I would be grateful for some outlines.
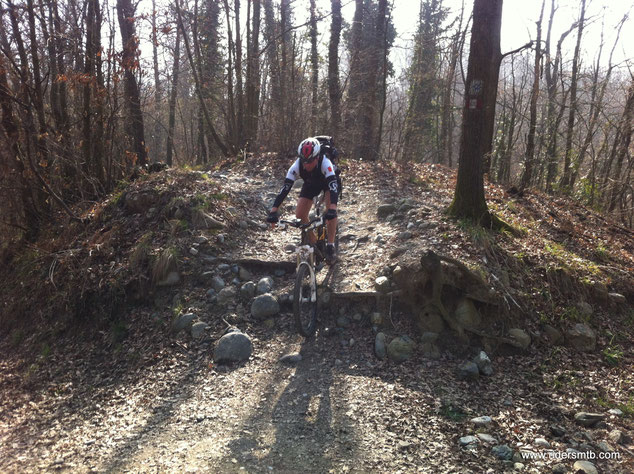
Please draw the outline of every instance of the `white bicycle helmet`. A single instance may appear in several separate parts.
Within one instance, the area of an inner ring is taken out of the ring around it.
[[[307,163],[311,161],[319,156],[321,146],[318,140],[314,138],[307,138],[301,142],[298,148],[298,155],[302,163]]]

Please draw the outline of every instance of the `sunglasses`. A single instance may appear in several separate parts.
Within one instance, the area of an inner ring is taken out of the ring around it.
[[[312,157],[308,159],[302,158],[302,160],[301,160],[303,164],[310,164],[317,160],[317,157]]]

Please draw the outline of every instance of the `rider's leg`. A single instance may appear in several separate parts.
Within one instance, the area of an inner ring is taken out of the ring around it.
[[[327,220],[328,242],[330,244],[334,244],[335,240],[337,225],[337,218]],[[325,194],[325,210],[329,209],[330,205],[330,193],[326,191]]]
[[[304,197],[300,197],[298,200],[296,210],[296,217],[302,221],[302,223],[309,223],[309,213],[313,203],[312,199]],[[315,243],[317,239],[315,233],[312,231],[308,233],[309,240],[311,244]]]

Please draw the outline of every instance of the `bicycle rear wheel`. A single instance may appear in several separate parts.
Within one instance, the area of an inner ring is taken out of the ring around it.
[[[307,263],[303,263],[298,267],[294,292],[293,305],[296,329],[299,333],[305,337],[309,337],[314,334],[316,327],[317,305],[317,288],[314,274]]]

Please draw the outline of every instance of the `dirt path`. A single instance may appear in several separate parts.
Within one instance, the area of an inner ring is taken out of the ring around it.
[[[373,308],[349,303],[324,316],[320,330],[310,342],[294,334],[289,313],[282,314],[273,328],[245,321],[242,328],[253,338],[254,357],[234,367],[215,366],[211,359],[213,343],[225,329],[217,314],[208,314],[212,338],[201,345],[182,335],[176,338],[167,333],[159,311],[141,308],[132,312],[127,321],[132,329],[115,355],[96,341],[58,349],[36,369],[48,374],[46,386],[29,381],[19,360],[7,358],[0,369],[0,386],[4,394],[0,407],[0,472],[498,472],[514,470],[513,461],[501,461],[490,454],[492,445],[482,442],[472,449],[461,449],[458,438],[478,432],[491,434],[499,444],[529,448],[536,437],[548,437],[556,450],[566,451],[568,440],[552,438],[550,426],[566,424],[567,439],[578,437],[569,421],[571,409],[584,406],[584,393],[572,394],[564,403],[533,369],[542,355],[496,357],[494,376],[470,383],[457,380],[454,369],[465,357],[446,351],[439,360],[426,359],[420,354],[400,365],[377,360],[373,353],[375,335],[366,319]],[[376,209],[385,196],[398,191],[416,200],[436,227],[419,226],[422,214],[411,214],[418,227],[406,244],[414,249],[437,243],[442,211],[450,196],[443,194],[432,197],[403,183],[390,187],[380,177],[361,175],[348,178],[341,210],[342,264],[333,276],[332,288],[338,291],[369,290],[392,252],[404,243],[397,236],[407,228],[408,220],[388,223],[376,219]],[[273,195],[279,187],[279,172],[249,177],[228,172],[214,178],[229,183],[243,204],[237,211],[256,222],[263,216],[262,196]],[[289,232],[252,231],[241,234],[230,258],[276,259],[296,237]],[[339,314],[350,316],[358,312],[363,318],[345,329],[325,332]],[[632,460],[624,451],[620,462],[598,463],[608,472],[626,472]],[[551,472],[554,462],[525,461],[525,467],[515,466],[528,472]],[[596,376],[591,355],[574,364],[583,377]],[[409,333],[408,319],[397,313],[393,314],[394,332]],[[298,351],[303,359],[294,366],[279,364],[280,356]],[[190,288],[189,305],[201,304],[206,288]],[[608,430],[628,423],[615,417],[603,431],[594,433],[597,441],[606,437]],[[469,418],[491,415],[492,425],[476,429]],[[276,291],[291,286],[291,275],[276,278]],[[564,359],[541,364],[544,372],[556,371]],[[622,375],[617,369],[600,374],[617,381]]]

